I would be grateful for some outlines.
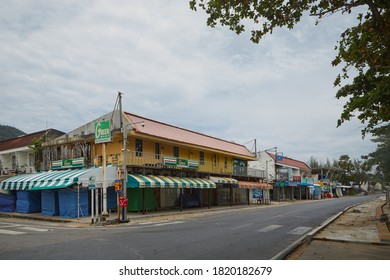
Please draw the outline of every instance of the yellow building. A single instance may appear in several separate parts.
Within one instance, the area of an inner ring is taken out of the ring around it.
[[[123,152],[124,128],[127,133],[126,150],[126,166],[128,177],[127,183],[129,202],[129,211],[150,210],[180,206],[189,207],[198,206],[249,203],[250,188],[264,189],[269,187],[261,182],[265,175],[264,170],[248,170],[248,161],[257,160],[254,156],[245,146],[154,120],[128,113],[121,114],[117,111],[113,111],[60,137],[53,141],[44,144],[44,168],[50,169],[60,161],[81,158],[85,167],[101,166],[103,162],[118,167],[118,180],[123,177],[124,156]],[[95,126],[103,121],[110,122],[110,139],[105,143],[98,143]]]

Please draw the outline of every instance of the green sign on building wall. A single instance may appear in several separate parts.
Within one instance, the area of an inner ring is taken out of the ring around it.
[[[166,166],[182,167],[187,168],[195,168],[195,169],[199,168],[199,164],[197,160],[182,159],[174,157],[169,157],[165,156],[164,158],[163,156],[163,164]]]
[[[56,169],[73,168],[77,168],[84,167],[84,158],[82,157],[78,158],[72,159],[58,160],[52,162],[52,169]]]
[[[111,142],[111,136],[110,121],[102,121],[100,122],[96,122],[95,125],[95,143],[100,143]]]

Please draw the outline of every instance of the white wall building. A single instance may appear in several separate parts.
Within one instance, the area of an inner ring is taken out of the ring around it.
[[[41,138],[45,141],[47,140],[56,138],[60,136],[65,133],[60,131],[52,129],[48,129],[50,130],[46,130],[24,135],[19,137],[7,140],[0,141],[0,176],[10,175],[20,173],[33,173],[37,171],[35,168],[35,157],[32,151],[28,146],[33,145],[33,138]]]

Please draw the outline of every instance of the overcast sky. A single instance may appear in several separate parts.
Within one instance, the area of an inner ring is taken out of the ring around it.
[[[291,31],[280,29],[269,35],[258,46],[249,40],[249,33],[239,36],[223,27],[211,28],[206,26],[206,14],[202,11],[195,12],[189,9],[188,1],[150,1],[28,1],[2,0],[0,4],[0,68],[1,124],[14,126],[29,134],[49,127],[68,132],[112,110],[115,104],[117,91],[123,92],[123,107],[125,111],[242,144],[246,143],[249,149],[253,149],[253,139],[257,140],[257,151],[275,147],[286,156],[305,161],[312,156],[322,161],[337,159],[344,153],[355,159],[376,149],[369,138],[362,140],[361,133],[362,125],[356,120],[335,128],[345,100],[336,100],[333,82],[340,69],[330,66],[336,53],[334,49],[340,34],[356,20],[354,16],[333,16],[324,20],[316,27],[314,18],[306,18]]]

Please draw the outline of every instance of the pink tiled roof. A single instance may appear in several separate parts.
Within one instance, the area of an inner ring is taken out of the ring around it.
[[[46,132],[46,130],[42,131],[40,131],[35,133],[23,135],[16,138],[11,139],[2,141],[0,143],[0,151],[8,150],[23,147],[25,147],[33,144],[32,140],[35,138],[39,138],[43,136]]]
[[[283,157],[282,161],[278,161],[278,163],[289,166],[295,167],[300,169],[301,170],[306,170],[310,171],[311,169],[307,164],[301,161],[296,160],[286,157],[283,156]],[[275,160],[275,155],[271,153],[268,153],[272,158],[273,159]]]
[[[64,134],[63,132],[53,129],[47,129],[49,130],[44,130],[28,134],[23,135],[16,138],[0,141],[0,151],[4,151],[13,149],[17,148],[26,147],[33,144],[33,139],[36,138],[41,138],[46,135],[47,136],[51,137],[51,133],[52,134],[57,137],[58,137],[58,135]]]
[[[174,141],[180,142],[184,144],[196,145],[202,147],[209,148],[235,154],[239,156],[249,157],[254,160],[255,159],[253,155],[245,146],[210,136],[196,132],[160,122],[125,112],[124,114],[130,123],[143,121],[145,125],[136,124],[132,125],[136,131],[136,132],[151,136]]]

